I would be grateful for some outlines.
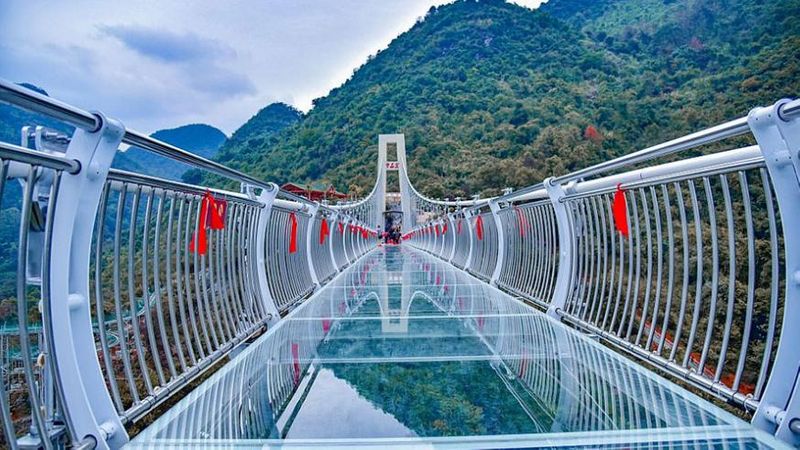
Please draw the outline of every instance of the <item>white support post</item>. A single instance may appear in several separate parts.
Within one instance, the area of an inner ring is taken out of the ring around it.
[[[66,151],[66,157],[81,162],[81,171],[75,174],[63,173],[58,188],[59,199],[54,210],[49,280],[50,301],[49,324],[53,345],[51,350],[56,376],[61,384],[65,412],[73,438],[76,442],[95,441],[98,449],[119,448],[129,440],[108,392],[97,355],[90,309],[89,282],[92,238],[99,203],[109,169],[125,130],[120,122],[95,113],[102,125],[94,133],[77,128]]]
[[[499,216],[499,212],[501,209],[500,205],[496,202],[493,201],[489,203],[497,232],[497,243],[498,247],[497,254],[497,262],[489,283],[496,286],[503,268],[503,263],[505,252],[505,239],[503,226]]]
[[[350,255],[352,255],[352,260],[348,255],[347,251],[345,251],[345,256],[348,261],[348,265],[353,263],[357,259],[355,249],[353,233],[349,227],[354,224],[353,218],[349,218],[344,222],[345,231],[343,237],[345,245],[349,245],[350,251]]]
[[[449,254],[446,259],[448,263],[452,263],[452,258],[453,260],[455,254],[457,241],[457,236],[455,226],[452,215],[449,214],[445,217],[448,223],[448,227],[453,237],[453,244]]]
[[[330,257],[334,267],[339,274],[341,271],[336,259],[333,245],[336,226],[335,226],[338,219],[339,214],[337,213],[331,216],[330,220],[329,229],[328,244],[328,248],[330,253]]]
[[[313,284],[318,288],[320,287],[320,283],[314,267],[312,253],[312,240],[313,228],[315,221],[316,215],[319,209],[319,205],[314,205],[309,209],[310,217],[306,232],[306,257],[310,275]]]
[[[473,251],[475,238],[472,233],[472,229],[471,220],[472,214],[468,211],[464,210],[464,222],[466,225],[466,230],[469,237],[469,246],[468,255],[464,266],[464,270],[468,270],[472,262]]]
[[[256,263],[255,268],[259,291],[260,291],[264,309],[271,317],[268,322],[269,326],[280,320],[280,313],[272,296],[269,287],[266,268],[266,247],[267,229],[270,219],[274,201],[280,189],[273,183],[271,191],[263,190],[258,196],[257,200],[264,205],[259,213],[257,225],[256,248]]]
[[[770,107],[753,109],[748,116],[748,123],[763,154],[779,206],[784,237],[786,289],[780,339],[770,377],[760,400],[759,406],[752,420],[753,425],[774,434],[780,439],[796,446],[800,445],[800,341],[800,329],[796,326],[800,317],[800,118],[789,119],[781,116],[781,110],[790,100],[782,100]]]
[[[555,213],[559,238],[559,261],[558,270],[554,292],[547,312],[549,316],[560,319],[561,313],[572,291],[574,249],[574,231],[572,227],[571,216],[566,205],[562,200],[565,196],[565,190],[563,186],[552,183],[553,177],[544,180],[544,185]]]

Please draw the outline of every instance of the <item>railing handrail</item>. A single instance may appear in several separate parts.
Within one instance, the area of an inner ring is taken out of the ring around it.
[[[140,132],[126,128],[122,142],[134,146],[195,168],[199,168],[232,180],[269,191],[279,188],[279,196],[291,201],[321,208],[329,211],[346,210],[364,203],[369,200],[374,191],[367,197],[358,201],[355,205],[347,205],[342,208],[326,206],[281,189],[274,183],[264,181],[214,161],[204,158],[186,150],[151,137]],[[59,120],[75,127],[90,131],[100,129],[102,120],[98,115],[0,78],[0,101]],[[23,149],[22,153],[15,153],[19,158],[24,158],[24,148],[3,142],[0,151],[18,150]],[[63,161],[55,164],[71,164],[66,168],[69,173],[80,170],[80,165],[76,162]],[[169,182],[171,181],[149,176],[148,182]],[[48,159],[54,162],[64,160],[56,156],[46,156],[42,159]],[[127,171],[128,176],[146,177],[146,176]],[[111,170],[120,174],[125,171]]]
[[[553,178],[552,183],[557,184],[562,184],[596,175],[601,173],[666,156],[682,151],[717,142],[726,139],[743,135],[750,133],[747,117],[742,117],[709,128],[631,153],[567,174]],[[800,114],[800,100],[794,100],[781,108],[780,113],[783,117],[788,118]]]
[[[140,183],[153,187],[174,190],[179,190],[200,195],[206,191],[223,196],[227,199],[231,199],[263,207],[264,205],[240,193],[227,190],[212,188],[204,188],[185,183],[118,169],[110,169],[108,179],[112,181]]]
[[[0,101],[60,120],[75,127],[90,131],[98,130],[103,124],[100,116],[23,87],[4,79],[0,79]],[[267,190],[274,189],[274,185],[251,176],[214,161],[202,157],[139,132],[126,128],[122,142],[174,160],[196,168],[200,168],[235,181],[247,184]]]
[[[0,160],[9,159],[30,164],[39,165],[52,169],[58,170],[62,170],[73,175],[81,170],[81,166],[79,162],[65,157],[37,151],[0,141]]]

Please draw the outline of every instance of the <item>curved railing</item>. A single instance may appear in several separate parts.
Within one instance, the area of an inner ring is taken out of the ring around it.
[[[749,116],[491,199],[486,205],[453,208],[406,233],[405,240],[545,310],[554,317],[602,338],[605,342],[753,414],[753,424],[793,444],[800,443],[800,377],[800,330],[792,326],[800,316],[800,101],[782,101],[768,108],[756,108]],[[631,170],[636,165],[713,143],[723,146],[733,138],[749,134],[759,144]]]
[[[331,207],[296,197],[260,180],[125,128],[118,122],[96,113],[88,113],[0,79],[0,100],[61,121],[76,131],[71,135],[26,127],[23,146],[0,142],[0,197],[4,202],[4,223],[13,222],[17,255],[3,255],[4,261],[16,259],[15,280],[1,313],[4,375],[0,387],[1,441],[12,447],[36,445],[52,449],[68,441],[76,448],[118,448],[128,440],[126,429],[268,327],[377,244],[377,233],[370,226],[378,204],[374,194],[356,204]],[[120,144],[127,143],[240,183],[241,192],[190,185],[109,168]],[[211,208],[220,208],[223,226],[206,223]]]

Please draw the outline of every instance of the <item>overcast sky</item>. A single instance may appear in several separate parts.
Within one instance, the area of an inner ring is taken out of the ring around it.
[[[265,105],[280,100],[307,112],[312,101],[342,83],[371,54],[387,46],[393,38],[410,28],[431,6],[448,0],[261,0],[241,1],[187,0],[118,1],[86,0],[60,1],[32,0],[0,0],[0,77],[17,82],[27,81],[46,89],[52,96],[87,109],[101,110],[131,128],[146,132],[198,122],[213,124],[229,134]],[[519,4],[535,8],[542,0],[514,0]]]

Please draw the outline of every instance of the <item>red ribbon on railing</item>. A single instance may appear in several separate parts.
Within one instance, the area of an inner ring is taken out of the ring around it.
[[[215,199],[209,191],[205,194],[209,200],[209,216],[210,228],[214,230],[220,230],[224,229],[225,216],[227,208],[227,201],[223,199]]]
[[[462,225],[462,221],[460,218],[457,223],[457,234],[461,235]]]
[[[625,191],[621,188],[621,184],[618,184],[613,201],[613,216],[616,229],[626,238],[629,236],[629,230],[627,218],[627,204],[625,196]]]
[[[525,230],[528,226],[528,223],[523,211],[517,207],[514,207],[517,217],[518,221],[518,225],[520,237],[525,237]]]
[[[478,214],[476,221],[476,232],[478,240],[482,240],[483,238],[483,225],[482,216]]]
[[[370,232],[366,229],[362,227],[360,227],[361,229],[362,238],[366,240],[368,238],[368,234]]]
[[[294,342],[291,345],[291,349],[293,361],[294,377],[294,381],[295,385],[299,384],[301,373],[301,368],[299,358],[299,344]]]
[[[201,255],[205,255],[207,251],[207,230],[208,202],[206,197],[204,196],[201,202],[200,212],[199,214],[197,228],[193,233],[192,238],[189,244],[189,251]]]
[[[323,245],[325,241],[325,238],[330,234],[328,225],[327,221],[323,216],[321,223],[320,230],[319,245]]]
[[[448,223],[444,223],[443,225],[442,232],[443,235],[447,233],[448,227]]]
[[[227,206],[227,202],[222,199],[217,200],[213,196],[210,191],[206,191],[203,197],[198,218],[197,228],[193,233],[192,238],[189,244],[189,251],[201,255],[206,255],[208,246],[207,237],[207,227],[216,230],[220,230],[224,228],[224,219]]]
[[[342,222],[338,222],[338,226],[340,234],[344,234],[344,226]]]
[[[298,224],[296,216],[294,212],[289,213],[290,230],[289,251],[290,254],[297,252],[297,230]]]
[[[519,377],[522,378],[525,376],[529,363],[529,359],[526,353],[521,360],[520,363],[519,373]]]
[[[436,224],[435,227],[436,236],[439,236],[441,233],[440,229],[440,225],[438,224]]]

